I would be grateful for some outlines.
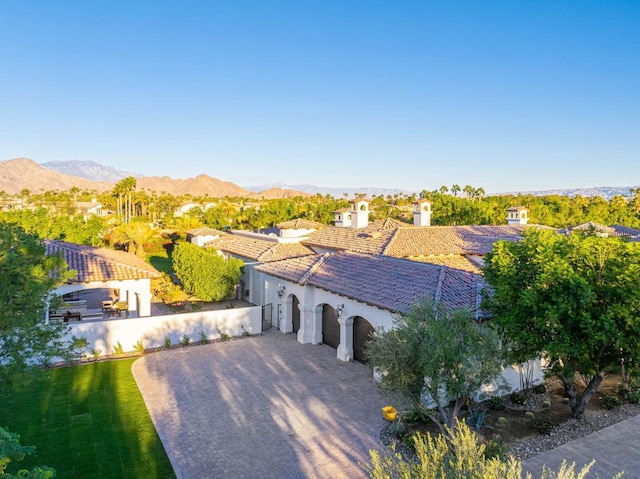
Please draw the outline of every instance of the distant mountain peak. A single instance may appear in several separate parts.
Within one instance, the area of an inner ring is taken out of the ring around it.
[[[105,181],[115,183],[122,179],[130,176],[137,177],[144,176],[140,174],[119,170],[113,167],[107,166],[91,161],[68,160],[70,161],[53,161],[42,163],[41,166],[50,170],[56,171],[64,174],[76,176],[100,182]]]

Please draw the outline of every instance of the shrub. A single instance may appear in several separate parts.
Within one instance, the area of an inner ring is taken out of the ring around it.
[[[123,347],[119,341],[113,347],[114,355],[119,356],[117,355],[122,355],[124,354],[124,350]]]
[[[501,416],[497,419],[497,423],[498,425],[503,427],[507,425],[508,424],[508,420],[506,417],[502,416]]]
[[[388,426],[388,431],[390,435],[396,438],[400,438],[404,436],[406,434],[407,430],[407,429],[405,425],[402,421],[398,420],[393,422]]]
[[[427,409],[418,406],[414,406],[414,407],[406,411],[401,414],[402,420],[408,424],[426,424],[431,422],[429,412]]]
[[[526,412],[525,413],[525,418],[530,419],[534,419],[535,415],[532,411],[528,411]]]
[[[485,459],[497,458],[501,458],[506,452],[507,448],[499,436],[497,436],[485,444],[484,455]]]
[[[102,350],[100,349],[94,348],[90,350],[90,352],[94,360],[98,360],[102,353]]]
[[[545,408],[549,408],[551,407],[551,403],[550,400],[545,400],[544,402],[543,400],[542,407]]]
[[[201,330],[199,334],[200,336],[200,341],[199,339],[200,344],[208,344],[208,336],[206,332],[202,330]]]
[[[536,385],[532,388],[532,392],[536,394],[542,394],[546,393],[547,389],[545,383],[541,383]]]
[[[500,411],[505,409],[506,407],[505,401],[503,397],[501,396],[493,396],[491,397],[485,401],[486,404],[489,409],[496,411]]]
[[[217,332],[220,336],[220,340],[223,341],[227,341],[231,339],[230,335],[226,333],[224,333],[218,328],[217,327]]]
[[[164,348],[167,349],[171,348],[171,340],[169,336],[167,334],[164,339]]]
[[[621,405],[622,403],[621,399],[617,395],[609,393],[604,393],[600,398],[601,403],[603,408],[610,410]]]
[[[472,429],[476,431],[480,431],[483,427],[487,427],[483,424],[486,417],[486,412],[478,410],[470,410],[466,422]]]
[[[187,346],[191,343],[191,339],[186,334],[181,337],[180,342],[183,346]]]
[[[527,403],[527,398],[525,394],[521,392],[514,392],[509,395],[509,397],[510,401],[514,404],[521,405],[526,405]]]
[[[134,345],[134,349],[137,353],[142,354],[145,352],[145,348],[143,344],[142,340],[138,340]]]
[[[540,416],[534,420],[531,426],[532,430],[540,434],[548,435],[552,430],[554,426],[552,421],[549,416]]]

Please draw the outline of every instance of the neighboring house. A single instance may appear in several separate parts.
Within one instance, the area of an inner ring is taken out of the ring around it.
[[[174,211],[174,217],[180,217],[189,212],[194,208],[198,208],[204,211],[217,205],[214,203],[210,203],[200,204],[191,202],[189,203],[185,203],[177,207]]]
[[[54,293],[60,296],[83,290],[107,288],[113,290],[118,290],[119,295],[115,300],[127,303],[128,317],[140,317],[151,316],[151,279],[160,277],[160,273],[141,259],[131,253],[82,245],[55,240],[44,240],[46,254],[61,253],[68,265],[69,269],[76,272],[76,276],[55,289]]]
[[[75,206],[77,214],[81,214],[86,220],[89,216],[93,215],[100,216],[105,216],[109,214],[108,210],[104,209],[102,204],[94,200],[88,202],[75,202]]]
[[[209,242],[219,238],[220,236],[226,234],[223,232],[212,228],[204,227],[187,231],[187,241],[191,243],[202,247]]]

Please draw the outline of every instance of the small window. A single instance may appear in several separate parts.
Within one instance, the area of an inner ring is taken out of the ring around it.
[[[366,205],[364,204],[363,203],[360,207],[361,212],[362,211],[365,211],[366,209]]]

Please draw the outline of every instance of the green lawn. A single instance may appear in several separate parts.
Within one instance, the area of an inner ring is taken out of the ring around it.
[[[173,470],[155,429],[131,372],[133,359],[102,362],[52,370],[26,390],[2,394],[0,412],[1,425],[20,435],[20,444],[36,446],[37,452],[21,462],[19,466],[30,468],[34,465],[46,465],[55,469],[59,478],[118,478],[175,478]]]

